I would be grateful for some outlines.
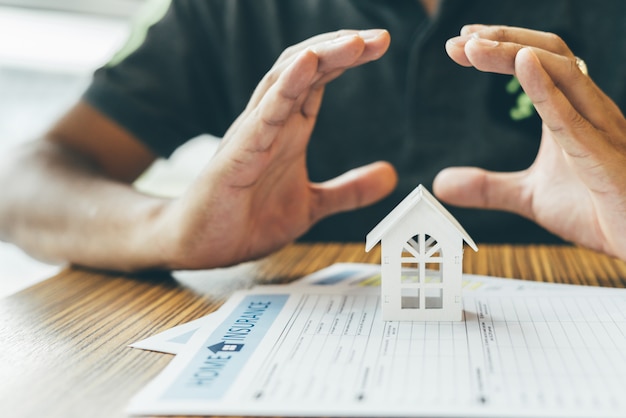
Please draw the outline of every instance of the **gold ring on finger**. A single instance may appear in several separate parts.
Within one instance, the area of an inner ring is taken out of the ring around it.
[[[584,60],[576,56],[575,59],[576,66],[577,66],[582,73],[586,76],[588,76],[588,68]]]

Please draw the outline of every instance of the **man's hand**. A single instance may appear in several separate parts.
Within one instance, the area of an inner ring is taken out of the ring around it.
[[[493,173],[478,168],[460,167],[445,169],[435,178],[434,191],[442,200],[455,205],[512,211],[533,220],[564,239],[613,255],[626,260],[626,135],[626,121],[619,108],[577,67],[575,56],[561,39],[553,34],[511,27],[472,25],[463,28],[459,37],[449,40],[446,46],[449,56],[460,65],[474,67],[482,71],[516,75],[543,121],[543,131],[539,152],[533,164],[524,171],[512,173]]]
[[[263,256],[291,242],[324,216],[370,204],[386,195],[395,187],[396,174],[390,164],[381,162],[359,168],[321,184],[312,184],[308,178],[305,153],[321,103],[325,85],[348,69],[379,58],[389,47],[389,34],[381,29],[362,32],[344,31],[320,35],[287,49],[259,84],[247,107],[227,132],[218,151],[211,162],[182,197],[170,200],[145,195],[134,189],[130,184],[157,156],[129,132],[85,102],[78,103],[41,139],[0,156],[0,239],[14,242],[35,257],[102,269],[129,271],[148,269],[191,269],[224,266]]]
[[[213,160],[183,197],[170,203],[160,216],[156,233],[168,268],[204,268],[227,265],[265,255],[289,243],[309,229],[313,223],[333,213],[354,209],[373,203],[391,192],[396,183],[396,173],[389,163],[379,162],[353,170],[339,177],[320,184],[310,183],[306,167],[306,150],[322,100],[323,91],[327,83],[341,75],[345,70],[382,57],[389,45],[389,34],[381,29],[363,32],[345,31],[320,35],[287,49],[259,84],[247,107],[227,132]]]

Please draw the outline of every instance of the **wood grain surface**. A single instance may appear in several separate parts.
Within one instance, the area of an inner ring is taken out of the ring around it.
[[[170,274],[148,273],[138,276],[128,276],[71,268],[50,279],[19,293],[0,300],[0,417],[123,417],[129,400],[168,364],[173,356],[128,348],[129,344],[214,311],[232,292],[259,284],[286,283],[337,262],[356,262],[379,263],[379,249],[365,254],[363,243],[355,244],[298,244],[290,246],[266,259],[226,269],[184,273],[176,280]],[[464,258],[464,273],[470,273],[539,281],[613,287],[626,287],[626,263],[591,251],[569,246],[535,246],[481,245],[477,254],[467,247]]]

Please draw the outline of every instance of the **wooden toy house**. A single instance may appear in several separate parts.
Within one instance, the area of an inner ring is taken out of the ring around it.
[[[369,252],[377,243],[381,241],[381,299],[383,319],[397,321],[460,321],[462,317],[462,269],[463,243],[466,242],[474,251],[478,250],[477,246],[458,222],[424,186],[419,185],[366,236],[366,251]]]

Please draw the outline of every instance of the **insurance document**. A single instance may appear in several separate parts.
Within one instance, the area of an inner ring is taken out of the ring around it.
[[[341,286],[354,287],[372,286],[379,287],[381,278],[379,264],[352,263],[337,263],[303,277],[288,284],[290,286]],[[534,282],[533,281],[477,275],[463,274],[462,286],[464,293],[473,292],[513,291],[520,292],[532,290],[538,291],[579,292],[586,294],[599,291],[606,292],[605,288],[556,283]],[[174,327],[145,339],[130,344],[131,347],[172,354],[176,354],[181,351],[194,334],[204,323],[212,320],[211,314]]]
[[[464,292],[464,322],[382,322],[378,287],[304,286],[264,287],[237,293],[195,332],[166,369],[132,400],[128,411],[133,414],[340,416],[626,416],[626,398],[622,395],[626,376],[626,292],[615,289],[590,292],[516,291]]]

